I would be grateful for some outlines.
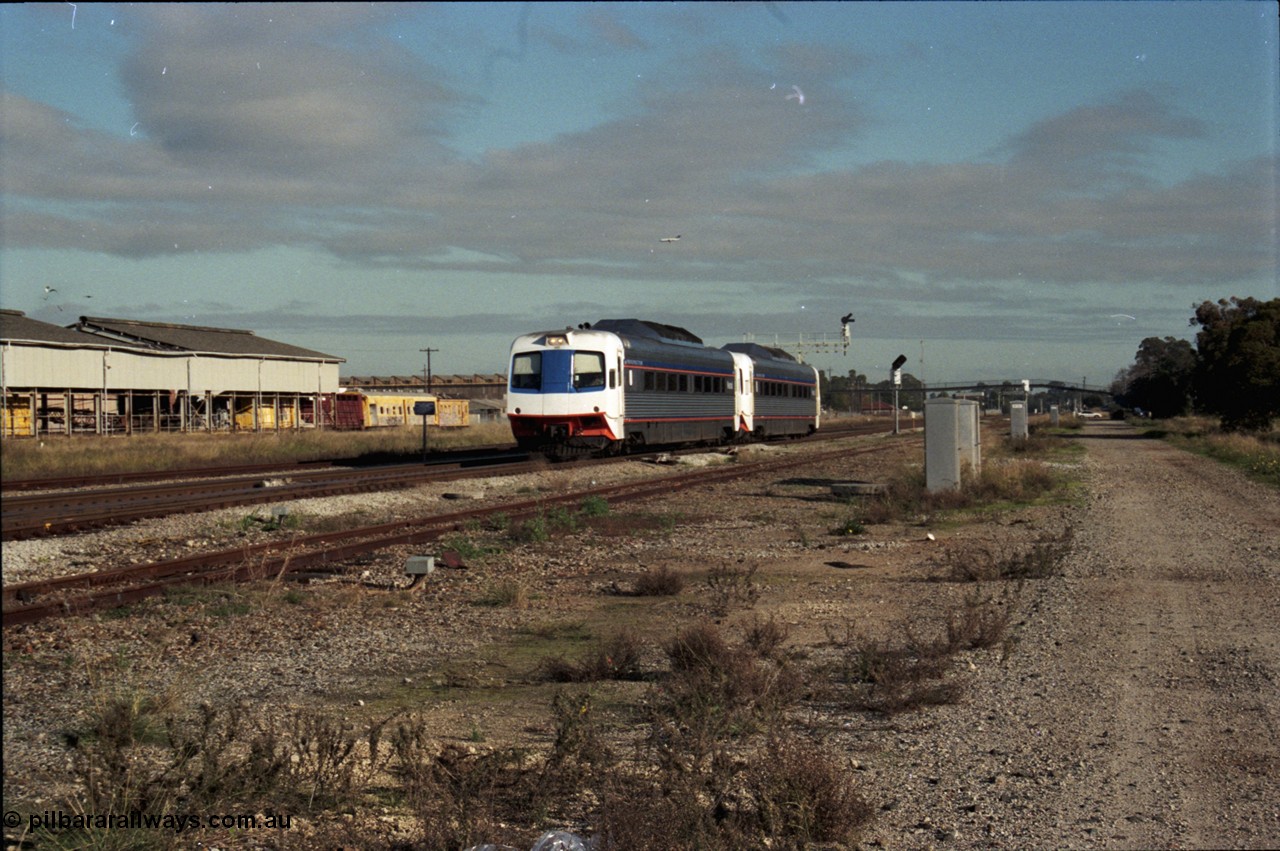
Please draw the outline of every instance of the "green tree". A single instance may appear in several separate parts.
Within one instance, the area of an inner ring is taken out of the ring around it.
[[[846,376],[830,375],[825,372],[820,372],[821,393],[824,406],[832,410],[845,411],[854,410],[860,400],[857,397],[858,391],[866,386],[867,382],[866,376],[859,373],[855,370],[850,370]]]
[[[1225,430],[1266,430],[1280,413],[1280,298],[1263,302],[1256,299],[1232,297],[1215,303],[1207,301],[1195,308],[1195,315],[1190,324],[1202,326],[1196,337],[1198,362],[1194,384],[1197,403],[1202,410],[1219,416]]]
[[[1197,355],[1190,342],[1170,337],[1162,338],[1150,337],[1143,340],[1136,354],[1135,363],[1119,377],[1120,390],[1124,404],[1145,409],[1157,417],[1171,417],[1186,413],[1190,406],[1192,386],[1197,367]]]

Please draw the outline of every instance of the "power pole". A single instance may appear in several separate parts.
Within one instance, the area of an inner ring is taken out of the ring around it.
[[[426,363],[424,370],[424,380],[426,393],[430,394],[432,381],[431,366],[431,353],[440,351],[439,349],[427,347],[418,351],[425,352],[427,356]]]

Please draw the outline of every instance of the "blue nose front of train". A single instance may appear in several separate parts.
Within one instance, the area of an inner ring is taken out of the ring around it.
[[[546,394],[574,393],[572,377],[573,373],[573,350],[560,350],[546,350],[542,352],[542,358],[541,393]]]

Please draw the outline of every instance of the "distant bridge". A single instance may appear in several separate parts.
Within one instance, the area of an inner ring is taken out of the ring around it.
[[[909,388],[911,392],[918,392],[922,390],[927,393],[946,392],[986,391],[1007,392],[1021,392],[1024,388],[1023,380],[1002,380],[997,381],[981,380],[970,382],[949,382],[941,384],[927,384],[917,388]],[[1032,390],[1086,393],[1112,396],[1111,391],[1107,387],[1047,379],[1028,379]]]

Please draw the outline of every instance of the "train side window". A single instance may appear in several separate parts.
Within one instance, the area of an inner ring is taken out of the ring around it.
[[[512,389],[539,390],[541,386],[541,354],[537,352],[529,352],[515,355],[512,362],[511,379]]]
[[[680,374],[678,377],[678,392],[688,392],[689,388],[688,376],[684,374]]]

